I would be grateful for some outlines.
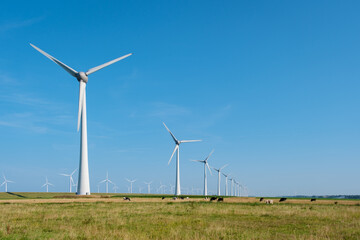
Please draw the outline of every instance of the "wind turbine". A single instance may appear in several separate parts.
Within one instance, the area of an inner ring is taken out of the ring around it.
[[[7,180],[5,176],[6,175],[3,175],[4,181],[0,186],[0,187],[4,185],[5,185],[5,192],[9,192],[7,190],[7,183],[16,183],[10,180]]]
[[[230,176],[230,174],[226,174],[222,173],[225,177],[225,196],[228,196],[228,176]]]
[[[46,181],[44,185],[41,186],[44,187],[46,186],[46,192],[48,192],[48,188],[50,184],[50,186],[55,186],[49,182],[48,183],[48,179],[46,176]]]
[[[177,151],[176,166],[176,179],[175,194],[176,196],[181,195],[180,179],[180,175],[179,158],[179,147],[181,143],[192,142],[198,142],[202,140],[182,140],[180,141],[176,139],[176,138],[164,123],[163,124],[167,130],[170,134],[174,141],[176,145],[168,163],[168,165],[169,165],[175,152],[176,151]]]
[[[132,185],[136,180],[137,179],[133,180],[126,179],[126,181],[130,182],[130,193],[132,193]]]
[[[79,100],[78,121],[77,130],[79,131],[81,121],[81,127],[80,150],[80,156],[79,171],[78,184],[77,195],[90,195],[89,171],[88,164],[88,155],[87,132],[86,106],[86,90],[85,88],[88,81],[88,76],[93,73],[99,70],[123,59],[128,57],[133,54],[131,53],[123,56],[103,64],[96,67],[92,68],[85,72],[78,72],[73,69],[50,55],[40,49],[32,44],[29,44],[38,51],[57,64],[74,77],[79,81]]]
[[[111,180],[110,181],[108,177],[108,173],[107,171],[106,177],[107,178],[99,182],[99,184],[105,182],[106,184],[106,193],[108,193],[108,183],[110,183],[114,185],[115,185]]]
[[[234,194],[233,188],[234,182],[234,178],[232,178],[230,179],[231,183],[231,187],[230,196],[233,196]]]
[[[208,161],[209,157],[211,156],[214,151],[215,150],[212,150],[209,155],[204,159],[206,160],[192,160],[192,161],[204,163],[204,196],[207,196],[207,182],[206,167],[207,167],[210,173],[211,174],[212,174],[209,166]]]
[[[119,189],[119,187],[115,185],[114,185],[113,189],[115,193],[117,193],[117,189]]]
[[[71,194],[72,190],[72,185],[74,185],[73,176],[72,178],[73,174],[78,170],[76,169],[70,174],[59,174],[63,176],[69,177],[69,189],[70,189],[69,191]]]
[[[144,182],[147,186],[148,184],[148,194],[150,194],[150,186],[152,182],[151,180],[150,182],[146,183],[148,182]]]
[[[221,176],[220,174],[222,169],[226,167],[227,166],[229,165],[227,164],[221,167],[222,168],[217,169],[213,167],[214,170],[218,172],[218,190],[217,188],[218,192],[217,190],[217,195],[220,196],[220,188]]]

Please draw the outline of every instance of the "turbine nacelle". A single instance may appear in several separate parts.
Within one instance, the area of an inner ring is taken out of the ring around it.
[[[82,81],[86,83],[88,82],[88,77],[85,72],[78,72],[76,75],[76,77],[79,82]]]

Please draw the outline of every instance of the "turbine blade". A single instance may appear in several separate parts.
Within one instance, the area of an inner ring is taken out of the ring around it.
[[[131,182],[129,179],[125,178],[126,181]]]
[[[16,183],[10,180],[7,180],[8,183]]]
[[[97,71],[114,63],[119,61],[132,55],[132,53],[125,55],[121,57],[117,58],[113,60],[98,66],[90,69],[86,72],[86,75],[89,75]]]
[[[202,160],[191,160],[189,161],[198,162],[205,162]]]
[[[210,167],[208,163],[206,163],[206,165],[211,175],[212,175],[212,173]]]
[[[77,170],[77,167],[70,175],[72,176]]]
[[[115,183],[114,183],[110,180],[107,181],[110,182],[110,183],[115,185]]]
[[[213,153],[214,152],[214,148],[210,153],[205,160],[206,162],[208,160]]]
[[[226,164],[219,169],[220,170],[228,166],[230,164]]]
[[[179,145],[176,145],[172,154],[168,163],[168,165],[169,165],[176,150],[178,149]]]
[[[71,175],[65,174],[58,174],[64,176],[69,177]]]
[[[49,183],[48,182],[49,185],[54,186],[53,184]]]
[[[106,180],[107,179],[100,181],[99,184],[105,182]]]
[[[3,182],[0,186],[0,187],[4,185],[6,182]]]
[[[78,116],[78,120],[77,131],[79,131],[80,125],[80,120],[81,120],[83,104],[84,100],[84,96],[86,83],[82,81],[80,81],[79,92],[79,103]]]
[[[179,142],[183,143],[194,142],[199,142],[203,140],[182,140]]]
[[[45,184],[43,185],[41,186],[43,187],[47,185]]]
[[[163,124],[172,137],[176,144],[178,143],[178,140],[176,138],[168,128],[163,121]]]
[[[43,51],[34,45],[30,43],[31,46],[48,58],[57,64],[70,74],[74,77],[76,77],[77,73],[77,71],[76,71],[60,61]]]

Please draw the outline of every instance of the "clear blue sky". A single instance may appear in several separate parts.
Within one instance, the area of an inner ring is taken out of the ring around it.
[[[182,144],[181,149],[181,186],[202,188],[203,166],[188,160],[204,158],[214,147],[215,151],[209,162],[212,166],[218,167],[228,163],[226,170],[247,186],[251,195],[322,194],[359,194],[360,147],[360,14],[360,3],[355,1],[133,1],[7,1],[1,4],[0,13],[0,171],[17,183],[9,185],[9,191],[40,191],[46,175],[55,186],[52,191],[67,191],[67,179],[57,174],[71,171],[79,165],[79,136],[77,132],[78,82],[62,69],[29,46],[31,42],[78,71],[83,71],[133,51],[133,56],[91,75],[87,88],[88,132],[90,176],[91,191],[97,191],[97,182],[105,178],[106,170],[122,192],[127,191],[127,183],[123,178],[136,178],[135,191],[145,181],[154,181],[154,188],[161,182],[167,185],[175,181],[175,161],[167,165],[174,143],[162,124],[163,120],[179,139],[203,139],[202,143]],[[209,191],[216,191],[217,176],[213,175],[209,180]]]

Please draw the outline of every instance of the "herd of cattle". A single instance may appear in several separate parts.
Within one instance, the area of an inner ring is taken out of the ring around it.
[[[274,202],[274,200],[272,199],[264,199],[262,196],[260,199],[260,202],[264,201],[266,205],[267,204],[273,204]],[[220,202],[224,202],[224,198],[220,197],[211,197],[210,200],[210,202],[218,200],[216,201]],[[173,197],[172,200],[176,200],[179,199],[183,200],[185,199],[189,199],[189,197]],[[281,198],[280,197],[279,202],[284,202],[288,199],[286,198]],[[132,200],[128,197],[123,197],[123,200],[130,201]],[[312,202],[316,201],[315,197],[309,200]],[[163,200],[166,198],[164,197],[160,198]],[[337,204],[337,202],[334,203]],[[206,199],[207,201],[207,198]]]

